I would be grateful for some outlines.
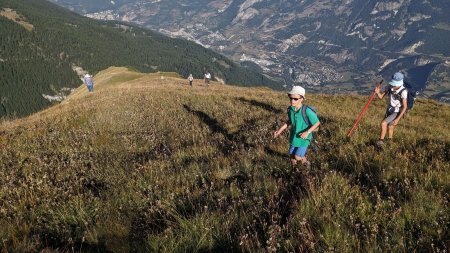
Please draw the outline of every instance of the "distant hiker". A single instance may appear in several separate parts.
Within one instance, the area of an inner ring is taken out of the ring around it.
[[[204,80],[206,85],[210,85],[209,84],[211,78],[211,74],[207,71],[204,76]]]
[[[384,143],[384,139],[386,135],[387,129],[389,127],[388,137],[392,141],[394,128],[398,123],[406,111],[407,109],[407,102],[408,92],[404,85],[403,79],[404,77],[402,73],[398,72],[393,75],[392,79],[389,83],[389,85],[382,88],[377,87],[375,91],[379,98],[381,99],[387,94],[391,95],[389,97],[388,106],[384,118],[381,123],[381,131],[380,138],[377,142],[377,146],[382,146]]]
[[[290,100],[291,106],[288,107],[287,111],[288,115],[288,119],[284,125],[274,132],[274,138],[276,138],[289,126],[291,126],[290,135],[290,149],[289,151],[291,164],[293,168],[297,163],[299,161],[308,168],[310,167],[310,162],[306,158],[306,153],[312,139],[312,132],[318,128],[320,124],[317,114],[312,109],[307,106],[302,104],[305,99],[305,89],[300,86],[293,86],[292,90],[287,93]],[[310,122],[310,126],[303,117],[303,112],[305,112],[307,118]]]
[[[194,79],[191,73],[188,78],[189,84],[192,88],[193,85],[192,84]]]
[[[92,93],[94,90],[94,83],[92,77],[92,76],[87,73],[84,76],[83,81],[84,83],[87,87],[89,92]]]

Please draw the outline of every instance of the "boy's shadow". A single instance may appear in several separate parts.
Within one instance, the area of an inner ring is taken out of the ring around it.
[[[254,100],[248,100],[242,97],[238,99],[240,102],[254,106],[256,106],[266,110],[270,112],[277,113],[282,113],[283,111],[269,104],[261,102]]]
[[[207,125],[213,132],[222,134],[225,138],[225,142],[218,144],[220,149],[224,154],[228,154],[234,150],[238,149],[243,148],[247,149],[251,147],[254,148],[254,145],[246,142],[245,138],[246,137],[239,133],[242,129],[233,134],[229,133],[228,130],[223,127],[216,119],[211,117],[207,114],[201,111],[194,110],[188,105],[184,104],[183,106],[186,111],[195,115]]]

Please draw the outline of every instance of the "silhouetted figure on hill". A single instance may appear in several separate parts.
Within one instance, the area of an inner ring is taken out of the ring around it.
[[[193,85],[193,81],[194,79],[191,73],[188,77],[189,84],[192,88]]]
[[[395,127],[403,116],[407,109],[407,102],[408,92],[404,85],[403,79],[404,77],[402,73],[398,72],[393,75],[392,79],[387,86],[381,88],[377,87],[375,91],[377,95],[381,100],[387,93],[389,96],[388,105],[385,116],[381,123],[381,129],[380,138],[377,142],[377,146],[382,147],[384,144],[384,140],[388,128],[388,137],[390,142],[393,137],[393,132]]]
[[[308,168],[310,167],[310,163],[306,158],[306,152],[312,140],[312,132],[318,128],[320,124],[317,114],[310,108],[302,104],[305,99],[305,89],[300,86],[294,86],[288,93],[291,105],[287,108],[288,119],[284,125],[274,132],[274,138],[277,138],[287,127],[291,126],[290,135],[290,147],[289,151],[291,164],[293,168],[297,163],[299,161]],[[306,116],[310,122],[310,125],[306,122],[303,116],[303,112],[303,108]]]
[[[204,75],[204,80],[206,85],[208,86],[211,78],[211,74],[207,71]]]
[[[84,83],[87,87],[89,92],[92,93],[94,90],[94,83],[92,77],[92,76],[87,73],[84,76],[83,81]]]

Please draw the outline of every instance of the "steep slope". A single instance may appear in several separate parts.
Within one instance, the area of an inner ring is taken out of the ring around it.
[[[1,250],[7,252],[157,252],[228,252],[289,251],[384,252],[443,251],[448,245],[450,219],[447,200],[450,189],[450,131],[447,126],[450,115],[449,106],[421,99],[396,129],[395,141],[383,150],[378,150],[372,145],[378,134],[379,120],[384,112],[384,101],[375,101],[351,141],[344,137],[355,116],[355,108],[361,108],[367,98],[358,96],[307,95],[308,103],[317,106],[322,125],[309,152],[312,168],[309,172],[300,166],[295,170],[289,169],[287,135],[273,141],[271,137],[276,127],[286,121],[287,95],[264,88],[242,88],[214,83],[206,88],[197,78],[192,89],[172,73],[141,74],[124,68],[110,68],[95,75],[96,91],[89,95],[85,87],[80,87],[64,102],[29,117],[0,123],[0,226]]]
[[[228,83],[239,83],[243,85],[261,85],[276,86],[274,82],[256,72],[242,68],[225,57],[186,40],[169,38],[157,33],[119,22],[102,22],[83,17],[44,0],[0,0],[0,116],[23,116],[37,111],[66,96],[72,88],[77,87],[80,83],[79,75],[85,71],[93,73],[111,66],[127,66],[143,72],[172,71],[186,77],[190,72],[200,79],[205,70],[209,70],[216,79]]]
[[[124,20],[131,21],[172,36],[191,39],[225,54],[237,61],[254,62],[269,73],[277,75],[282,74],[287,80],[314,85],[327,85],[320,90],[335,92],[342,90],[341,86],[352,86],[354,91],[360,91],[359,86],[373,80],[374,76],[382,75],[386,78],[398,70],[405,71],[410,82],[425,94],[436,99],[449,100],[448,93],[450,89],[450,48],[447,43],[450,39],[450,22],[448,16],[450,9],[450,1],[434,0],[394,0],[371,0],[365,1],[343,0],[336,1],[326,0],[273,0],[179,1],[170,0],[160,1],[145,1],[137,0],[92,2],[84,0],[53,0],[62,5],[94,18]]]

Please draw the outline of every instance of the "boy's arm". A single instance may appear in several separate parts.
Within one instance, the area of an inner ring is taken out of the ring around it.
[[[402,100],[402,104],[401,111],[397,118],[391,123],[395,126],[396,126],[406,111],[407,109],[407,98],[403,98]]]
[[[381,88],[380,87],[376,87],[375,89],[375,93],[376,93],[379,99],[381,99],[385,96],[386,92],[384,90],[381,94],[380,91]]]
[[[274,132],[274,138],[277,138],[289,125],[290,127],[290,123],[289,119],[286,123],[281,126],[278,130]]]
[[[318,128],[320,124],[320,121],[317,121],[315,124],[310,127],[307,131],[303,132],[300,134],[300,138],[304,139],[308,139],[307,138],[311,132],[312,132]]]

